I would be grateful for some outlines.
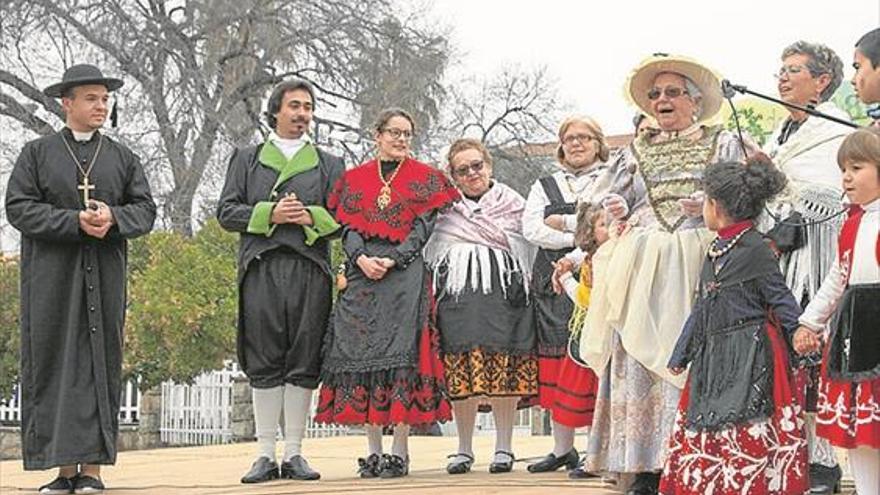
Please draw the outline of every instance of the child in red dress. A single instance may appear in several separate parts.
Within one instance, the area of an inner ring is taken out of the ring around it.
[[[705,200],[702,213],[707,227],[718,234],[709,249],[700,276],[698,298],[680,336],[668,366],[673,374],[682,373],[690,363],[688,381],[682,393],[660,484],[661,494],[801,494],[808,490],[807,449],[801,409],[791,386],[788,338],[797,327],[800,310],[779,269],[777,259],[752,222],[768,200],[784,188],[786,178],[770,162],[754,160],[745,165],[734,162],[715,163],[704,171]]]

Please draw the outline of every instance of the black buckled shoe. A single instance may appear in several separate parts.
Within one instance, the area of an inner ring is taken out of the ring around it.
[[[446,457],[454,459],[447,464],[446,470],[448,474],[464,474],[471,471],[472,466],[474,462],[474,457],[471,455],[463,453],[456,454],[451,454]]]
[[[811,463],[809,467],[810,483],[809,495],[828,495],[841,492],[841,482],[842,472],[840,466],[829,467],[819,464]]]
[[[528,466],[527,470],[532,473],[548,472],[555,471],[564,466],[568,469],[573,469],[577,466],[579,459],[577,451],[573,448],[563,456],[557,457],[551,452],[541,460]]]
[[[280,477],[283,479],[310,480],[317,480],[321,477],[320,473],[312,469],[304,458],[300,455],[295,455],[288,460],[283,462],[280,467]]]
[[[264,456],[259,456],[250,469],[241,479],[241,483],[249,484],[254,483],[260,483],[276,479],[279,477],[279,469],[277,463],[273,460],[271,460]]]
[[[515,456],[512,452],[500,450],[495,452],[496,459],[499,454],[506,455],[508,458],[508,460],[503,462],[498,462],[493,459],[493,461],[489,466],[489,472],[493,474],[504,473],[511,472],[513,468],[513,464],[515,460]]]
[[[397,455],[390,455],[386,454],[382,456],[382,460],[379,477],[385,479],[401,477],[408,475],[409,469],[409,457],[405,459]]]
[[[74,482],[75,478],[68,478],[61,476],[57,476],[53,481],[38,488],[38,492],[41,494],[50,495],[64,495],[74,493]]]
[[[379,455],[374,453],[369,455],[367,458],[358,458],[358,475],[362,478],[374,478],[378,477],[381,469],[381,459]]]
[[[626,495],[658,495],[659,489],[660,473],[647,472],[636,473],[635,481],[626,492]]]
[[[80,474],[73,479],[74,489],[72,493],[79,495],[102,493],[105,489],[103,482],[100,479],[90,476]]]
[[[584,467],[585,463],[585,459],[581,459],[576,467],[567,474],[570,479],[587,479],[598,478],[599,476],[588,471]]]

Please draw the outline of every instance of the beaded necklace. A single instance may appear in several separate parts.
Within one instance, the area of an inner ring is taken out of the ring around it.
[[[717,237],[713,240],[708,249],[708,256],[714,261],[716,260],[731,250],[738,242],[752,227],[749,227],[734,236],[723,248],[718,248],[718,244],[721,238]]]

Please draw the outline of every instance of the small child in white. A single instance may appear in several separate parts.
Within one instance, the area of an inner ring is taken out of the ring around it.
[[[843,187],[851,204],[849,215],[840,233],[838,241],[838,259],[815,296],[799,319],[801,326],[795,334],[793,343],[796,351],[802,354],[820,350],[825,325],[829,323],[830,337],[824,353],[820,378],[816,431],[818,436],[828,439],[832,445],[847,449],[858,495],[880,495],[880,325],[880,182],[880,128],[859,129],[845,139],[838,152],[838,163],[842,172]]]

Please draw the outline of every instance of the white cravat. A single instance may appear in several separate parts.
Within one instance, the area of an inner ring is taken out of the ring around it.
[[[288,160],[296,154],[306,143],[310,143],[311,139],[309,135],[305,133],[299,138],[295,139],[282,138],[273,131],[268,138],[282,153]]]

